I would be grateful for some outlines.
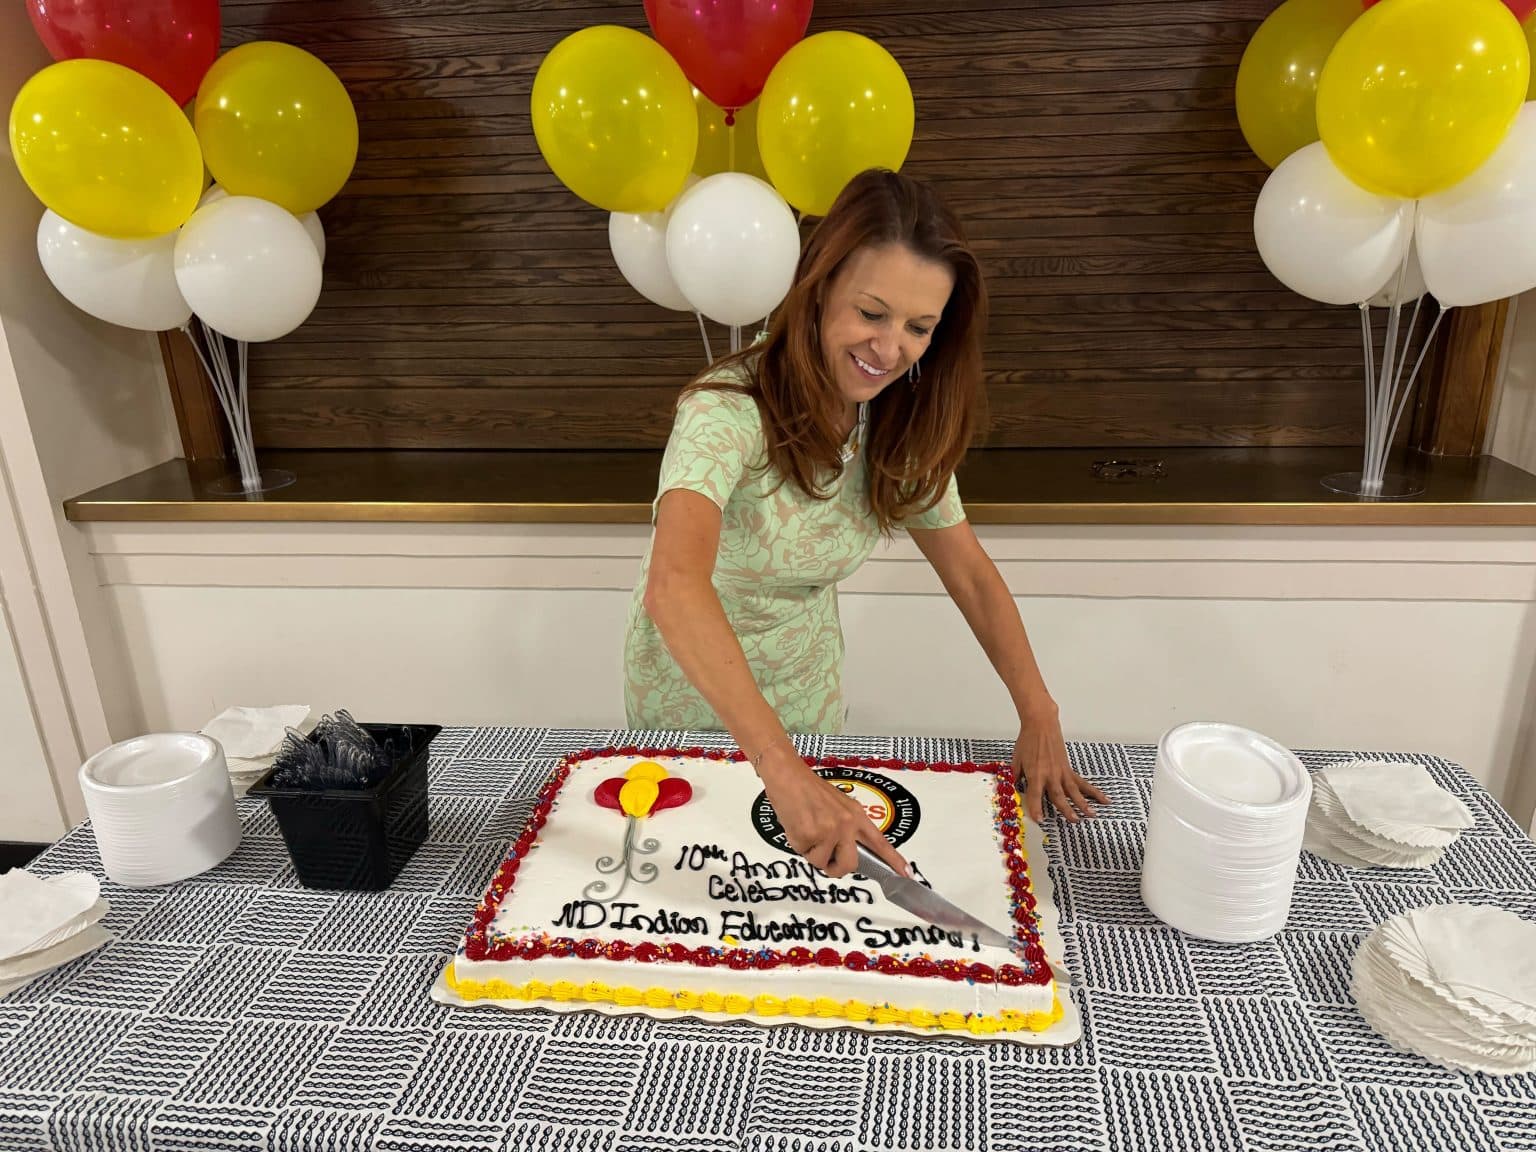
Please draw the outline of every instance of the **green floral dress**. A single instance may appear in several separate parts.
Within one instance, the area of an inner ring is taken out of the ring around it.
[[[835,586],[866,561],[880,539],[877,524],[868,504],[862,416],[845,447],[845,468],[829,500],[814,500],[766,467],[765,443],[759,410],[751,396],[731,391],[699,390],[681,400],[662,465],[657,498],[677,487],[701,493],[722,509],[722,526],[713,584],[761,691],[789,732],[839,733],[847,715],[840,682],[844,648]],[[648,546],[630,608],[625,647],[625,697],[629,726],[643,729],[718,730],[724,726],[672,658],[642,602],[651,555]],[[940,528],[962,523],[966,517],[952,476],[941,500],[930,510],[908,520],[901,527]]]

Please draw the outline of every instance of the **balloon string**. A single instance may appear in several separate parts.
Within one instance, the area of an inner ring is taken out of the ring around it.
[[[1390,444],[1396,433],[1421,366],[1433,342],[1439,326],[1444,317],[1451,309],[1443,308],[1432,323],[1425,338],[1424,344],[1409,376],[1409,380],[1398,402],[1397,408],[1386,442]]]
[[[1413,334],[1415,330],[1423,300],[1422,293],[1416,301],[1407,330],[1403,337],[1402,350],[1398,361],[1397,378],[1394,385],[1400,384],[1404,369],[1406,365]]]
[[[1393,365],[1400,326],[1400,304],[1392,303],[1390,310],[1385,338],[1375,406],[1368,419],[1367,428],[1373,454],[1366,479],[1378,491],[1383,476],[1387,449],[1382,439],[1382,434],[1389,420],[1392,400]]]
[[[213,333],[217,338],[213,340],[212,347],[231,401],[231,417],[234,439],[241,450],[237,455],[240,465],[242,486],[249,489],[252,485],[250,478],[255,471],[254,456],[247,425],[242,416],[243,403],[229,356],[228,347],[222,334]]]
[[[223,382],[196,338],[189,323],[182,326],[181,330],[193,348],[205,373],[213,387],[216,397],[233,430],[233,420],[228,399],[224,391]],[[237,452],[240,445],[236,444]],[[200,319],[199,326],[203,326]]]
[[[238,410],[242,422],[243,434],[246,443],[249,473],[242,476],[243,487],[248,491],[259,491],[261,486],[260,471],[256,460],[253,431],[250,417],[248,379],[248,341],[236,340],[239,367],[237,383]]]
[[[734,119],[729,119],[727,128],[728,144],[728,171],[736,172],[736,131]]]
[[[1361,481],[1364,481],[1370,470],[1372,450],[1371,431],[1371,414],[1375,411],[1374,394],[1374,345],[1369,303],[1361,303],[1360,308],[1364,359],[1365,409],[1366,413],[1365,450]]]
[[[1407,347],[1406,339],[1400,351],[1398,344],[1400,325],[1401,299],[1412,252],[1412,238],[1417,223],[1418,204],[1415,200],[1409,224],[1410,243],[1405,249],[1394,278],[1389,317],[1384,343],[1380,380],[1376,396],[1376,405],[1368,417],[1367,428],[1374,454],[1364,479],[1373,483],[1378,490],[1383,477],[1391,441],[1380,438],[1390,420]]]
[[[208,348],[207,354],[195,337],[189,324],[181,328],[197,355],[201,365],[214,389],[215,395],[230,427],[237,463],[243,475],[245,468],[245,454],[243,441],[239,434],[232,389],[227,378],[217,366],[218,357],[214,350],[218,336],[199,318],[198,324]]]
[[[701,312],[695,312],[696,317],[704,344],[706,352],[707,364],[712,365],[714,358],[708,332]]]
[[[237,464],[243,487],[248,490],[259,490],[260,483],[248,413],[247,386],[248,361],[247,344],[243,341],[237,342],[239,371],[238,383],[232,370],[223,337],[199,318],[197,324],[207,346],[206,353],[195,336],[189,323],[181,328],[194,350],[214,390],[216,398],[229,426]]]

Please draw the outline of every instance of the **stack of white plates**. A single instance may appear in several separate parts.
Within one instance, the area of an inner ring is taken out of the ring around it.
[[[118,743],[92,756],[79,770],[80,783],[105,873],[116,883],[133,888],[173,883],[210,869],[232,854],[242,835],[223,751],[217,741],[197,733],[156,733]]]
[[[44,879],[17,867],[0,876],[0,997],[41,975],[114,939],[99,923],[108,910],[107,901],[99,897],[99,884],[95,876],[84,872],[68,872]]]
[[[1431,867],[1463,831],[1475,822],[1463,801],[1438,786],[1424,767],[1415,764],[1359,761],[1329,766],[1316,774],[1304,848],[1316,855],[1349,866],[1379,866],[1410,869]]]
[[[1288,916],[1310,793],[1309,775],[1294,755],[1265,736],[1228,724],[1194,723],[1174,728],[1161,739],[1156,760],[1142,878],[1142,897],[1154,916],[1190,935],[1223,942],[1247,942],[1266,938],[1281,930]]]
[[[1351,989],[1359,1009],[1370,1026],[1394,1045],[1448,1068],[1492,1074],[1522,1074],[1536,1071],[1536,925],[1499,908],[1469,905],[1440,905],[1411,910],[1380,925],[1358,950],[1353,964]]]

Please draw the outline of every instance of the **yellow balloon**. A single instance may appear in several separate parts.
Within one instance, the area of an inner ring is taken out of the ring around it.
[[[1244,51],[1236,80],[1236,113],[1242,133],[1255,154],[1271,168],[1278,166],[1287,156],[1319,138],[1316,120],[1316,90],[1325,60],[1342,34],[1362,13],[1360,0],[1287,0],[1261,24]]]
[[[630,767],[625,774],[625,778],[629,780],[644,780],[655,782],[666,779],[669,775],[663,766],[653,761],[642,760]]]
[[[735,112],[733,125],[726,124],[727,113],[695,88],[693,92],[698,118],[698,147],[692,171],[701,177],[732,171],[749,174],[765,181],[769,179],[759,154],[757,140],[757,102],[753,101]]]
[[[619,798],[622,809],[627,815],[638,818],[647,816],[659,795],[659,789],[656,782],[646,779],[630,779],[621,787]]]
[[[213,179],[231,194],[267,199],[298,215],[313,211],[334,197],[344,185],[354,166],[358,148],[358,124],[353,104],[340,80],[320,59],[299,48],[278,42],[253,42],[236,47],[216,60],[199,87],[194,113],[197,134]]]
[[[1321,138],[1337,166],[1358,185],[1378,194],[1414,199],[1453,186],[1483,164],[1500,144],[1524,101],[1529,81],[1530,53],[1520,25],[1500,0],[1385,0],[1365,12],[1342,36],[1325,65],[1318,87],[1317,116]]]
[[[162,89],[140,74],[113,62],[81,58],[54,63],[28,79],[16,96],[9,115],[10,148],[25,182],[44,205],[74,225],[96,234],[121,239],[145,239],[174,231],[193,213],[201,193],[202,163],[196,137],[182,112]]]
[[[654,41],[632,29],[607,24],[584,28],[560,41],[544,58],[534,80],[530,105],[537,145],[554,174],[576,195],[599,208],[620,214],[661,211],[681,192],[694,163],[699,127],[690,84],[668,52]]]
[[[844,186],[857,174],[870,168],[900,169],[912,142],[915,114],[911,88],[898,62],[878,43],[854,33],[833,30],[806,38],[789,50],[774,67],[758,100],[758,149],[772,183],[790,204],[807,214],[824,215]]]
[[[1536,15],[1525,21],[1523,28],[1529,50],[1536,58]],[[1527,88],[1526,101],[1536,99],[1536,66],[1530,70],[1530,77]]]

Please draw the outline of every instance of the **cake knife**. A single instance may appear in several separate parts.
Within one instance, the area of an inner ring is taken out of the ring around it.
[[[912,879],[900,875],[862,844],[857,844],[859,872],[876,882],[888,900],[926,922],[947,930],[974,934],[980,943],[1012,950],[1018,945],[1015,940],[968,913],[930,888]]]

